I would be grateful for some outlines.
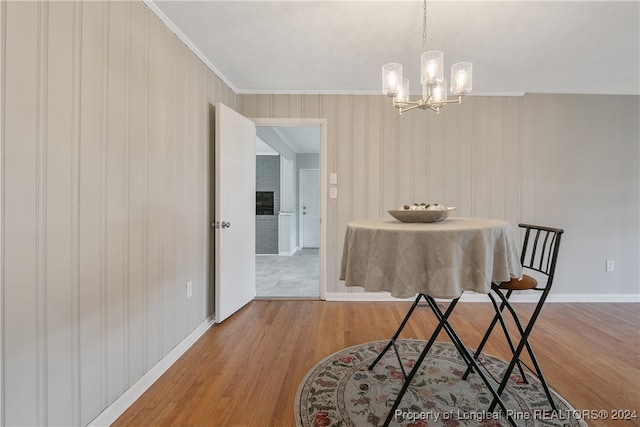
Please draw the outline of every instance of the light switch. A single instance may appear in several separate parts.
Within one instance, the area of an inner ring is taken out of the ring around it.
[[[330,190],[329,197],[333,199],[336,199],[337,197],[337,187],[331,187]]]
[[[338,183],[337,180],[337,174],[335,173],[330,173],[330,184],[335,185]]]
[[[613,272],[615,267],[614,261],[612,260],[607,260],[606,263],[606,272]]]

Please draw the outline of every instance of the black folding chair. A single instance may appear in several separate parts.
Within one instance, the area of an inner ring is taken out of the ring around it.
[[[473,357],[477,359],[497,323],[499,322],[513,356],[497,390],[498,395],[502,394],[513,370],[517,364],[523,381],[527,383],[527,378],[522,367],[523,364],[539,379],[551,406],[552,410],[557,411],[556,407],[529,340],[531,332],[552,286],[554,277],[560,241],[564,230],[527,224],[518,224],[525,232],[521,255],[521,260],[524,274],[522,280],[514,279],[508,282],[496,283],[492,284],[492,291],[489,296],[495,309],[496,313]],[[524,327],[520,318],[509,300],[514,291],[533,290],[541,293],[533,313]],[[505,307],[511,315],[521,337],[516,346],[503,317]],[[533,365],[533,370],[521,360],[522,353],[525,347]],[[463,376],[465,379],[474,367],[470,365]],[[495,407],[497,401],[495,398],[488,411],[492,411]],[[499,306],[495,296],[501,300]]]

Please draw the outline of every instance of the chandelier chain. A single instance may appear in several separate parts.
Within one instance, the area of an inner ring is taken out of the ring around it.
[[[427,21],[426,0],[423,0],[423,51],[426,51],[427,43]]]

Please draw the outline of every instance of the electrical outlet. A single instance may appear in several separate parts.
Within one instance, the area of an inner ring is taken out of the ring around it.
[[[614,262],[613,260],[607,260],[606,263],[606,272],[613,272],[615,267]]]
[[[186,288],[187,298],[189,298],[191,297],[193,292],[192,283],[191,281],[190,281],[186,283]]]

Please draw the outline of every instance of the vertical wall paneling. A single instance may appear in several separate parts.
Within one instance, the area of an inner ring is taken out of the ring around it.
[[[457,216],[472,216],[473,208],[473,188],[472,183],[474,175],[474,139],[475,133],[473,127],[464,124],[473,123],[474,108],[474,104],[471,98],[459,106],[457,127],[459,138],[459,149],[457,166],[460,185],[458,189]]]
[[[399,118],[395,109],[387,102],[383,102],[383,116],[380,123],[381,127],[380,132],[382,136],[381,151],[381,156],[382,160],[381,165],[380,174],[382,182],[381,191],[381,214],[387,210],[396,208],[399,204],[399,198],[396,191],[398,179],[397,158],[398,151],[397,146],[398,142],[396,136],[398,128],[398,122]]]
[[[570,209],[573,203],[582,207],[583,182],[589,182],[593,188],[600,187],[588,173],[612,162],[602,163],[595,154],[580,160],[585,169],[572,168],[569,176],[559,160],[572,165],[579,143],[585,153],[599,152],[602,135],[615,135],[619,143],[626,146],[618,153],[637,149],[637,121],[629,120],[627,97],[617,97],[610,103],[603,97],[611,111],[603,121],[593,107],[598,101],[577,96],[528,95],[524,97],[467,97],[462,104],[445,107],[439,116],[431,112],[415,111],[399,116],[387,99],[377,96],[343,95],[304,95],[302,114],[306,117],[324,117],[328,124],[328,172],[339,173],[338,199],[327,199],[327,293],[360,292],[360,288],[347,288],[337,279],[346,224],[351,220],[363,217],[387,217],[387,211],[407,202],[437,202],[457,207],[457,216],[501,218],[513,223],[541,221],[553,225],[561,224],[556,218],[559,211],[548,206],[564,206]],[[283,114],[298,115],[292,107],[297,101],[290,95],[262,95],[241,95],[244,114],[256,117],[276,117]],[[625,171],[637,171],[638,154],[634,153],[615,158],[630,163]],[[628,199],[637,202],[625,212],[637,212],[638,192],[627,192],[623,204],[629,205]],[[618,188],[627,188],[638,181],[619,176]],[[571,293],[584,293],[584,289],[567,284]],[[623,243],[630,248],[629,253],[638,254],[637,244]],[[622,173],[610,173],[609,182]],[[609,191],[606,196],[611,199],[618,191]],[[593,233],[589,227],[583,226],[583,233]],[[544,169],[550,161],[554,169]],[[635,102],[632,111],[637,111],[637,96]],[[548,200],[542,209],[540,200]],[[627,221],[629,228],[638,228]],[[556,178],[552,185],[549,176]],[[632,295],[636,290],[626,289]]]
[[[144,7],[139,3],[127,2],[128,7],[126,13],[128,39],[127,66],[127,123],[125,179],[127,183],[125,198],[126,234],[125,277],[126,298],[125,317],[128,327],[126,328],[125,377],[128,384],[141,377],[145,371],[145,335],[147,271],[146,247],[148,224],[147,208],[148,200],[147,176],[148,114],[148,88],[146,82],[148,58],[147,22]]]
[[[380,211],[380,164],[380,133],[379,131],[381,111],[381,97],[373,96],[367,97],[365,120],[365,130],[364,153],[363,160],[365,167],[364,174],[364,179],[366,183],[365,205],[365,216],[369,218],[381,217],[382,213]]]
[[[173,229],[173,237],[175,266],[174,279],[171,284],[171,291],[170,298],[173,302],[175,313],[175,327],[174,334],[171,338],[171,347],[175,346],[181,333],[185,328],[185,305],[186,301],[184,289],[185,277],[184,266],[186,261],[185,246],[185,207],[184,203],[185,177],[185,170],[184,163],[187,134],[187,86],[190,82],[188,80],[188,60],[189,52],[181,49],[178,53],[178,59],[176,76],[179,83],[176,104],[176,109],[174,113],[176,117],[176,140],[173,146],[174,181],[173,196],[175,203],[175,213]]]
[[[103,66],[104,36],[104,3],[85,2],[82,6],[82,29],[80,102],[81,118],[80,132],[79,193],[80,208],[79,215],[79,237],[80,327],[81,357],[80,364],[81,392],[80,397],[81,423],[86,425],[106,404],[103,393],[104,375],[103,371],[104,347],[102,339],[103,306],[102,301],[102,222],[102,161],[104,101],[103,88],[104,70]]]
[[[303,106],[302,113],[301,117],[318,118],[322,117],[321,112],[321,95],[303,95]]]
[[[146,337],[144,363],[145,371],[152,367],[160,358],[163,353],[162,341],[165,320],[168,324],[171,320],[163,315],[163,294],[164,282],[163,255],[164,247],[163,232],[164,204],[163,197],[164,181],[163,176],[164,160],[163,153],[167,138],[165,131],[171,121],[167,118],[164,106],[167,101],[172,86],[166,78],[169,61],[165,61],[165,48],[169,35],[162,32],[162,24],[147,15],[145,39],[148,45],[146,51],[148,61],[145,67],[145,79],[147,98],[147,117],[145,118],[147,138],[147,184],[145,214],[147,219],[146,258],[146,282],[144,303],[145,307],[144,317]]]
[[[211,292],[206,286],[208,275],[208,107],[220,100],[235,108],[236,96],[141,2],[0,2],[0,122],[0,265],[0,425],[87,425],[208,317]],[[193,280],[194,295],[186,301],[185,280]]]
[[[444,112],[447,114],[442,116],[443,128],[446,132],[446,137],[443,149],[444,163],[443,177],[444,187],[444,194],[441,203],[447,206],[458,207],[459,176],[458,155],[461,149],[459,144],[460,140],[459,134],[458,119],[460,111],[457,107]]]
[[[327,119],[328,135],[328,139],[335,144],[350,144],[346,137],[338,138],[339,132],[338,133],[339,122],[337,98],[328,96],[326,97],[320,97],[319,114]],[[332,258],[326,263],[327,277],[331,278],[337,274],[336,265],[337,253],[341,237],[338,237],[339,232],[334,223],[327,218],[326,230],[328,238],[327,245],[327,255]],[[327,152],[327,171],[338,173],[336,162],[336,145]],[[335,217],[338,209],[337,199],[328,199],[327,213],[328,217]],[[341,192],[340,179],[340,175],[338,178],[338,198],[344,197]],[[346,122],[346,116],[341,119]],[[345,287],[342,291],[346,291]]]
[[[366,114],[368,110],[366,107],[368,97],[362,97],[356,96],[351,99],[352,121],[352,141],[349,159],[351,164],[348,168],[349,178],[349,182],[352,182],[350,200],[351,204],[350,209],[352,218],[365,218],[367,190],[366,178],[366,164],[367,158],[365,150],[366,144],[366,127],[367,123]]]
[[[416,202],[420,203],[420,200],[412,200],[413,184],[413,171],[412,153],[414,142],[411,138],[412,128],[413,114],[408,113],[398,117],[396,132],[397,147],[395,153],[396,187],[395,192],[396,204],[386,209],[397,209],[400,204],[411,202]]]
[[[104,198],[105,210],[105,262],[106,330],[106,389],[108,403],[116,399],[125,389],[124,355],[126,342],[124,321],[125,311],[125,254],[127,250],[125,233],[127,225],[125,218],[126,182],[125,178],[127,162],[126,149],[127,125],[127,96],[128,80],[126,74],[126,62],[127,44],[125,38],[127,34],[126,23],[126,2],[109,2],[106,94],[107,106],[105,171],[105,194]]]
[[[5,181],[5,94],[6,69],[5,67],[6,61],[6,2],[0,2],[0,425],[6,425],[5,412],[5,343],[4,345],[5,324],[4,320],[5,314],[4,306],[5,296],[5,274],[4,270],[5,248]]]
[[[37,76],[36,91],[37,102],[36,123],[36,218],[36,308],[35,312],[36,320],[36,419],[39,425],[46,423],[47,415],[47,384],[46,379],[48,347],[46,334],[47,326],[47,252],[47,149],[48,139],[47,126],[48,112],[47,108],[48,62],[48,31],[49,25],[48,18],[49,8],[47,3],[41,2],[38,6]]]
[[[165,72],[164,85],[168,91],[166,100],[164,104],[164,121],[156,125],[164,126],[163,135],[162,158],[162,246],[162,292],[162,319],[161,323],[162,341],[161,354],[165,354],[173,348],[176,324],[172,319],[176,319],[176,312],[174,296],[172,287],[175,280],[176,262],[175,242],[176,208],[175,187],[175,147],[178,142],[177,133],[178,111],[177,106],[180,83],[176,84],[170,82],[180,82],[177,78],[178,52],[179,42],[174,35],[165,31],[163,37],[165,42],[163,47]]]
[[[81,332],[80,325],[81,321],[80,312],[80,255],[79,250],[80,244],[80,164],[81,118],[81,87],[82,81],[81,77],[82,71],[81,65],[82,51],[82,10],[83,6],[81,2],[73,2],[73,24],[72,89],[73,143],[72,150],[73,156],[71,193],[72,209],[71,213],[72,265],[72,288],[71,297],[72,313],[70,329],[72,330],[71,378],[72,384],[71,408],[67,408],[71,414],[72,425],[79,425],[81,421]]]
[[[44,313],[46,333],[46,366],[56,369],[47,369],[46,394],[39,397],[46,402],[47,415],[43,422],[47,424],[73,425],[73,412],[64,409],[72,406],[75,385],[69,373],[73,372],[74,350],[73,329],[66,327],[73,323],[74,299],[73,260],[74,174],[75,152],[74,138],[75,134],[74,123],[74,20],[73,3],[48,3],[48,37],[42,37],[41,42],[47,45],[47,56],[46,65],[39,68],[47,76],[47,80],[57,83],[52,85],[44,84],[41,102],[42,113],[46,113],[46,121],[42,123],[44,141],[42,162],[40,167],[42,178],[44,209],[38,216],[45,222],[44,241],[40,246],[44,253],[44,276],[46,305],[39,309]]]
[[[38,73],[39,3],[6,2],[6,32],[4,66],[5,74],[4,135],[5,139],[4,156],[4,201],[4,249],[3,268],[4,278],[3,321],[4,373],[4,420],[7,425],[24,424],[38,425],[39,406],[37,388],[38,339],[37,330],[37,246],[36,224],[37,220],[37,151]],[[16,39],[15,35],[24,31],[24,36]]]

